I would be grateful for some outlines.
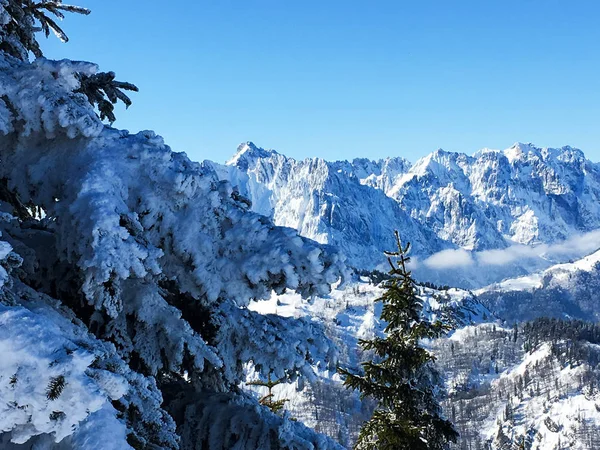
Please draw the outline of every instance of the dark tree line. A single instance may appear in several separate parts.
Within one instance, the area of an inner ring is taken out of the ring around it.
[[[450,394],[443,402],[444,411],[455,425],[460,434],[459,442],[451,447],[463,450],[490,449],[530,449],[538,430],[531,428],[523,434],[516,431],[516,427],[523,425],[524,418],[520,406],[534,399],[543,405],[542,413],[550,412],[554,403],[576,395],[582,395],[593,401],[599,395],[600,367],[600,349],[592,344],[600,344],[600,325],[579,320],[541,318],[506,329],[494,324],[483,324],[472,328],[458,340],[439,340],[435,345],[438,367],[447,374],[452,384],[448,386]],[[593,418],[582,413],[567,431],[571,440],[581,443],[584,448],[600,448],[600,432]],[[503,375],[523,362],[529,353],[539,350],[544,344],[551,350],[530,363],[523,372]],[[497,429],[492,439],[488,441],[481,433],[482,426],[497,415],[498,411],[502,411],[498,417]],[[561,432],[550,418],[543,425],[544,431]],[[565,379],[561,372],[568,367],[577,367],[572,378]]]

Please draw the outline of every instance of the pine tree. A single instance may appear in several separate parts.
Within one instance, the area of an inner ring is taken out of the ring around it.
[[[374,351],[375,359],[363,363],[364,376],[340,369],[346,388],[359,389],[362,398],[369,396],[379,400],[379,405],[371,419],[364,424],[360,431],[355,449],[396,450],[445,449],[450,441],[455,442],[458,436],[452,424],[441,416],[441,409],[435,398],[432,380],[433,370],[429,364],[435,359],[429,352],[419,345],[421,339],[438,337],[448,330],[447,326],[438,321],[432,323],[421,317],[423,304],[416,294],[416,284],[406,266],[410,244],[403,248],[399,234],[396,230],[395,235],[398,251],[385,253],[391,268],[389,272],[391,277],[384,283],[385,291],[379,300],[383,305],[381,317],[387,324],[384,337],[359,341],[364,351]]]
[[[247,385],[256,386],[262,386],[268,388],[268,393],[264,396],[259,399],[259,403],[264,406],[268,407],[273,413],[277,413],[283,409],[284,405],[289,399],[274,400],[274,395],[272,391],[274,387],[282,383],[282,380],[278,379],[274,380],[271,379],[271,375],[269,373],[267,382],[259,380],[246,383]]]

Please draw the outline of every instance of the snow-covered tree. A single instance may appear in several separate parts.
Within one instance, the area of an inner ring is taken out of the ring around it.
[[[41,57],[43,54],[35,34],[42,31],[47,38],[52,31],[62,42],[67,42],[68,38],[66,34],[56,21],[64,18],[64,12],[89,15],[90,9],[72,5],[63,4],[61,0],[42,0],[38,1],[26,0],[0,0],[0,23],[2,27],[0,33],[0,50],[9,55],[28,62],[30,51],[36,57]]]
[[[132,83],[116,81],[114,72],[103,72],[90,75],[83,73],[76,74],[81,86],[75,91],[85,94],[91,104],[97,107],[100,115],[101,120],[107,119],[111,123],[115,122],[116,118],[114,114],[114,105],[120,100],[124,103],[127,109],[132,104],[131,99],[122,91],[125,90],[137,92],[138,88]]]
[[[348,388],[360,390],[362,398],[369,396],[376,399],[379,403],[371,418],[362,426],[355,447],[356,449],[391,450],[422,450],[443,449],[457,438],[457,434],[450,422],[442,417],[441,408],[435,397],[435,387],[432,381],[432,354],[420,345],[420,340],[440,336],[449,328],[440,321],[430,322],[421,314],[423,305],[417,294],[415,282],[407,268],[409,245],[403,247],[397,230],[395,234],[398,251],[386,253],[390,266],[390,278],[384,282],[385,292],[379,300],[382,304],[381,319],[386,322],[385,337],[376,337],[371,340],[360,340],[362,350],[374,352],[374,359],[361,364],[365,374],[355,374],[343,369],[339,370],[345,377],[344,383]]]
[[[36,2],[31,0],[0,0],[0,51],[26,62],[31,52],[37,58],[41,58],[43,54],[36,35],[41,31],[47,38],[52,31],[62,42],[67,42],[68,38],[66,34],[56,21],[64,19],[66,13],[90,14],[89,9],[73,5],[63,4],[61,0],[41,0]],[[74,74],[80,85],[75,92],[81,92],[86,96],[91,105],[97,107],[101,120],[107,119],[112,124],[116,119],[114,112],[114,106],[120,99],[128,108],[131,104],[131,100],[122,90],[126,90],[138,92],[138,88],[131,83],[116,81],[114,72],[105,72],[97,73],[95,68],[93,73],[82,72]]]
[[[337,444],[285,416],[279,417],[239,388],[246,364],[252,364],[263,378],[271,373],[280,380],[313,375],[314,363],[335,365],[335,354],[318,325],[309,320],[257,314],[247,309],[248,304],[290,288],[306,296],[325,294],[346,269],[339,255],[248,210],[248,204],[229,183],[220,181],[211,166],[192,162],[183,153],[174,153],[154,132],[146,131],[133,135],[103,125],[81,88],[81,74],[91,78],[98,70],[93,63],[37,59],[33,62],[0,51],[0,229],[4,241],[0,241],[0,341],[3,357],[10,351],[10,364],[0,364],[1,441],[46,445],[60,441],[70,448],[92,448],[102,438],[103,448],[282,448],[315,449],[338,448]]]

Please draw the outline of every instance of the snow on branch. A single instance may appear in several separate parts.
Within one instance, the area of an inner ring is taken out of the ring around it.
[[[311,380],[316,379],[313,367],[335,369],[337,361],[337,350],[325,335],[321,325],[314,322],[307,318],[290,318],[271,314],[265,315],[229,304],[224,304],[221,308],[221,314],[218,321],[219,325],[218,347],[225,361],[226,377],[236,383],[241,381],[242,364],[252,362],[253,367],[266,379],[272,372],[275,378],[292,381],[299,375]]]

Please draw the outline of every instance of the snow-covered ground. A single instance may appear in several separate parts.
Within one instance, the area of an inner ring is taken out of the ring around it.
[[[591,272],[596,270],[596,266],[600,261],[600,251],[597,251],[573,262],[554,265],[544,271],[533,273],[529,275],[505,280],[474,291],[476,295],[489,291],[500,291],[504,292],[532,290],[544,287],[544,279],[551,279],[555,285],[562,285],[566,286],[574,273],[581,272]]]
[[[585,384],[593,368],[584,360],[566,366],[552,355],[550,342],[542,343],[530,352],[524,351],[525,333],[505,326],[470,293],[456,289],[442,291],[421,287],[420,292],[425,302],[425,313],[433,318],[450,313],[456,320],[457,328],[446,337],[426,344],[438,359],[438,366],[444,375],[448,398],[444,402],[446,414],[456,419],[465,435],[461,445],[490,445],[492,449],[500,449],[505,435],[516,445],[521,437],[531,442],[530,449],[543,450],[569,443],[569,448],[590,449],[589,442],[582,438],[589,426],[596,430],[600,425],[600,395]],[[274,314],[290,317],[309,317],[324,328],[326,334],[337,349],[337,365],[356,368],[364,356],[359,350],[357,338],[369,338],[382,331],[376,299],[383,290],[363,279],[334,289],[328,296],[304,300],[292,293],[272,296],[270,300],[251,303],[249,308],[262,314]],[[322,359],[316,359],[314,367],[317,378],[306,383],[280,384],[274,388],[275,399],[289,399],[285,406],[289,413],[308,425],[337,439],[346,446],[355,438],[361,422],[367,418],[375,405],[371,402],[360,402],[357,394],[343,388],[339,377],[331,365],[324,364],[325,354]],[[249,366],[248,375],[251,380],[257,377]],[[264,388],[250,388],[264,395]],[[592,433],[590,438],[594,443],[599,436]],[[512,415],[506,419],[507,405]],[[577,268],[588,267],[577,263]]]
[[[432,349],[438,356],[438,363],[446,375],[446,384],[449,396],[444,402],[446,410],[458,427],[461,434],[461,448],[482,448],[501,449],[526,443],[525,448],[539,450],[559,448],[594,449],[600,440],[600,395],[596,386],[598,374],[594,363],[599,353],[592,353],[591,359],[573,359],[568,363],[568,356],[552,348],[551,338],[528,351],[523,350],[524,343],[528,341],[528,334],[522,329],[503,328],[495,324],[480,324],[467,327],[453,334],[450,339],[437,341]],[[591,344],[581,343],[585,347]]]

